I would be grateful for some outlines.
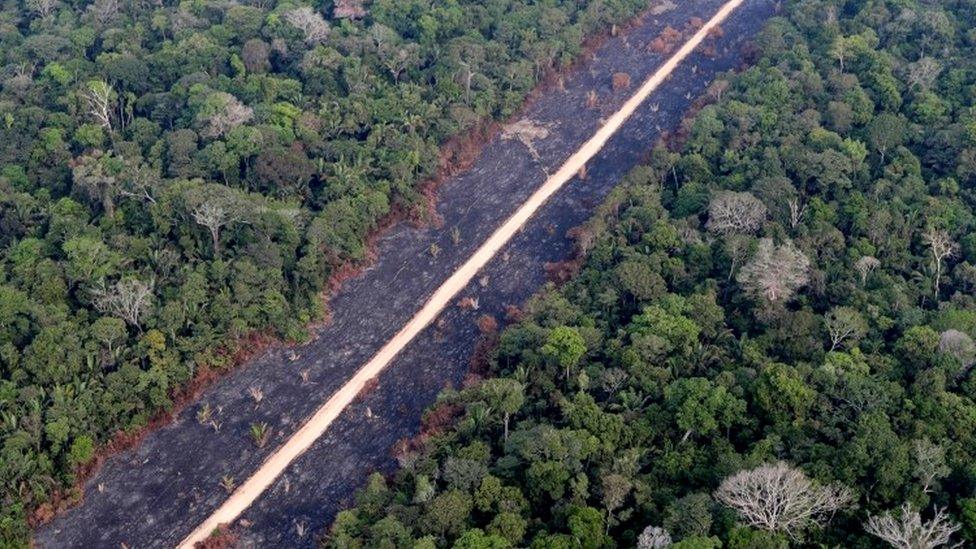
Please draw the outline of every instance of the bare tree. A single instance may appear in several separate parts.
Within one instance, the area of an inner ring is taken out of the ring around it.
[[[35,14],[39,17],[44,18],[53,13],[60,3],[58,0],[26,0],[25,5],[30,12]]]
[[[976,344],[970,336],[965,333],[952,329],[944,331],[940,336],[939,347],[940,352],[951,355],[959,361],[962,367],[961,375],[965,375],[972,367],[976,361]]]
[[[134,199],[144,203],[155,204],[156,202],[154,194],[156,186],[160,184],[162,179],[158,168],[143,164],[127,163],[127,168],[120,177],[121,179],[121,185],[118,190],[119,195],[125,197]]]
[[[215,92],[206,99],[204,106],[198,114],[198,120],[205,125],[201,133],[206,137],[221,137],[235,128],[253,119],[253,110],[239,101],[235,96],[225,92]]]
[[[350,19],[359,19],[364,18],[367,12],[363,5],[363,0],[336,0],[333,12],[333,17],[337,19],[347,18]]]
[[[228,207],[215,199],[209,199],[202,202],[195,207],[191,213],[195,221],[208,229],[212,238],[213,254],[215,258],[219,257],[220,249],[220,233],[223,227],[233,222],[236,218]]]
[[[797,290],[809,281],[809,260],[792,242],[788,241],[778,246],[768,237],[759,240],[757,252],[743,267],[735,278],[748,293],[764,298],[771,302],[788,301]]]
[[[605,526],[607,533],[614,518],[613,511],[623,505],[624,501],[632,488],[632,483],[626,476],[616,473],[609,473],[602,476],[601,481],[601,491],[602,499],[606,513]]]
[[[845,71],[845,60],[851,56],[852,43],[850,39],[842,35],[836,37],[831,45],[830,54],[837,59],[841,72]]]
[[[762,202],[751,194],[746,192],[739,192],[723,191],[715,195],[709,203],[707,229],[717,234],[748,233],[754,233],[760,228],[766,216],[767,208]]]
[[[119,182],[113,170],[107,168],[109,158],[96,151],[92,154],[79,157],[72,164],[72,183],[74,188],[80,191],[91,201],[101,205],[107,218],[114,216],[115,208],[115,198],[119,188]]]
[[[153,282],[147,283],[134,278],[120,280],[110,287],[102,287],[94,290],[94,305],[100,312],[110,314],[124,320],[129,324],[141,330],[141,321],[144,315],[148,313],[152,305],[153,289]]]
[[[284,13],[284,18],[286,22],[303,32],[305,36],[305,40],[306,44],[311,45],[317,44],[325,41],[330,32],[330,27],[321,14],[316,11],[312,8],[307,6],[296,8]]]
[[[244,201],[237,190],[218,184],[207,184],[199,187],[187,189],[184,195],[184,211],[199,225],[206,228],[210,234],[213,247],[213,257],[219,257],[221,246],[221,237],[224,228],[239,223],[246,223],[246,213],[251,212],[259,212],[263,207]]]
[[[934,484],[939,480],[948,476],[951,470],[946,464],[944,447],[932,442],[928,437],[913,441],[914,474],[922,483],[922,491],[927,494],[932,492]]]
[[[862,256],[855,264],[855,269],[859,274],[862,287],[866,282],[867,278],[873,270],[880,266],[880,261],[872,256]]]
[[[111,131],[112,127],[111,117],[116,94],[111,86],[104,81],[96,80],[92,80],[87,83],[85,88],[82,92],[82,96],[87,103],[89,115],[93,117],[99,125]]]
[[[863,318],[857,310],[849,307],[836,307],[830,311],[825,315],[824,322],[831,341],[830,352],[838,349],[846,341],[852,340],[857,341],[862,337],[867,330],[867,325]]]
[[[907,68],[907,80],[910,86],[919,88],[923,90],[928,90],[933,84],[938,77],[942,70],[941,64],[932,57],[926,56],[914,62],[909,64]]]
[[[706,91],[706,94],[712,101],[717,102],[721,100],[724,93],[730,86],[730,81],[725,79],[715,79],[709,86]]]
[[[733,234],[723,238],[723,245],[725,253],[729,258],[730,264],[727,280],[731,280],[734,275],[737,268],[749,255],[751,248],[752,238],[748,236]]]
[[[87,7],[88,13],[92,14],[94,20],[99,26],[103,27],[108,25],[115,21],[118,16],[120,10],[118,0],[96,0]]]
[[[923,235],[923,239],[929,247],[932,258],[934,277],[933,285],[934,287],[934,295],[937,302],[939,298],[941,278],[945,260],[950,258],[954,255],[956,246],[946,231],[930,227]]]
[[[391,51],[381,51],[382,62],[397,83],[400,77],[403,72],[412,66],[418,65],[420,61],[419,52],[419,47],[415,44],[405,44],[407,45],[387,48]]]
[[[893,513],[887,512],[880,516],[873,516],[869,518],[865,529],[868,533],[880,538],[893,547],[900,549],[933,549],[950,543],[952,535],[962,527],[958,523],[953,522],[943,508],[935,507],[935,514],[931,520],[923,522],[921,514],[906,502],[900,509],[900,515],[896,517]]]
[[[802,220],[807,208],[807,205],[801,201],[800,197],[792,197],[787,200],[790,216],[790,223],[791,229],[795,229],[799,225]]]
[[[767,464],[754,469],[742,471],[724,479],[714,494],[717,500],[737,511],[740,517],[751,526],[765,530],[785,533],[795,539],[805,529],[811,526],[820,526],[827,522],[833,513],[847,505],[852,500],[850,491],[845,487],[835,485],[821,486],[810,480],[802,471],[783,462]]]
[[[637,549],[662,549],[671,546],[673,542],[671,536],[668,531],[660,527],[654,526],[647,526],[639,536],[636,545]]]

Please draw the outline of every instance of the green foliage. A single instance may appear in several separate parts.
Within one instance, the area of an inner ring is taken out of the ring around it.
[[[586,347],[585,342],[577,330],[570,327],[560,326],[553,329],[550,333],[541,349],[542,354],[551,359],[554,363],[565,371],[565,378],[569,378],[570,370],[577,366],[579,362],[586,353]]]
[[[511,115],[548,70],[564,66],[579,53],[583,39],[635,14],[646,3],[636,0],[564,2],[434,2],[377,0],[367,3],[368,18],[340,21],[332,17],[333,1],[302,7],[292,3],[166,3],[144,4],[33,2],[5,5],[2,57],[6,73],[0,96],[0,414],[0,502],[3,539],[23,540],[22,516],[73,482],[73,470],[116,431],[137,428],[171,404],[170,397],[203,368],[221,368],[250,333],[273,333],[285,338],[302,338],[304,325],[323,313],[318,298],[333,272],[365,256],[367,236],[392,209],[411,210],[424,199],[417,186],[438,173],[441,143],[476,123]],[[516,386],[497,386],[487,398],[493,427],[505,425],[522,404]],[[521,538],[520,519],[499,522],[502,537]],[[493,543],[494,530],[486,527],[470,544]],[[120,293],[145,290],[135,307]],[[255,444],[268,438],[260,430],[253,433]]]
[[[931,518],[934,505],[945,509],[961,528],[952,541],[976,544],[976,395],[971,351],[976,328],[973,173],[976,150],[968,136],[976,93],[976,44],[968,31],[976,17],[970,3],[862,2],[787,2],[784,17],[771,20],[757,40],[764,51],[755,66],[731,77],[723,98],[700,112],[678,154],[659,148],[621,183],[588,227],[594,242],[580,274],[560,288],[547,290],[527,303],[525,319],[501,333],[491,375],[478,386],[444,396],[467,411],[454,428],[432,439],[396,474],[387,506],[375,508],[365,492],[352,515],[343,514],[325,544],[342,547],[351,522],[363,532],[384,517],[444,513],[442,497],[469,513],[450,517],[436,533],[425,531],[427,521],[409,528],[411,540],[489,545],[492,532],[517,547],[630,547],[670,537],[677,548],[875,547],[881,542],[863,530],[868,519],[910,502]],[[721,504],[712,496],[724,478],[782,459],[822,486],[838,484],[850,489],[853,500],[823,524],[788,533]],[[747,192],[762,202],[767,214],[755,234],[707,235],[709,203],[719,192]],[[458,483],[456,470],[477,447],[477,482]],[[948,250],[937,272],[930,228],[945,231]],[[497,415],[507,404],[513,419],[508,437]],[[934,297],[931,284],[940,271],[943,289]]]

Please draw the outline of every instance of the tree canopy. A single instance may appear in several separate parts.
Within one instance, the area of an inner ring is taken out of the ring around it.
[[[297,340],[308,322],[322,313],[318,297],[335,270],[364,257],[366,235],[395,208],[410,210],[423,198],[418,185],[454,160],[440,149],[445,141],[491,119],[511,115],[545,73],[566,66],[580,51],[583,39],[633,15],[645,4],[637,0],[552,1],[496,0],[421,0],[329,1],[157,2],[6,0],[0,20],[0,334],[0,537],[22,542],[26,535],[25,514],[74,481],[74,470],[115,432],[136,429],[172,404],[172,394],[203,369],[225,366],[239,339],[261,331]],[[515,408],[517,391],[504,391],[503,409]]]
[[[678,139],[655,147],[647,163],[631,172],[582,231],[592,243],[579,274],[562,286],[546,288],[526,305],[524,318],[502,331],[487,378],[442,394],[432,413],[454,410],[457,421],[445,429],[424,433],[425,444],[400,456],[401,468],[389,478],[373,476],[357,505],[339,514],[323,544],[330,547],[436,546],[559,547],[912,547],[976,544],[976,380],[973,370],[976,329],[976,191],[976,2],[805,0],[785,3],[783,15],[770,21],[757,38],[757,63],[726,81]],[[525,399],[510,415],[506,437],[499,421],[475,421],[491,405],[482,386],[517,381]],[[460,459],[478,464],[462,484],[449,472]],[[452,500],[449,529],[426,517],[444,514],[443,497]]]

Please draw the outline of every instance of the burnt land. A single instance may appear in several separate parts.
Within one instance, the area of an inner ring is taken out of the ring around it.
[[[542,94],[523,115],[548,135],[531,140],[533,153],[521,140],[495,137],[468,171],[443,183],[436,206],[443,223],[428,227],[395,226],[378,244],[378,259],[371,267],[347,282],[331,302],[332,322],[314,330],[315,340],[299,347],[268,350],[211,388],[170,425],[149,435],[138,447],[109,459],[85,485],[85,502],[39,529],[34,540],[43,547],[168,547],[177,543],[227,497],[221,478],[244,479],[413,315],[441,282],[553,171],[595,131],[604,116],[614,111],[631,92],[611,89],[613,73],[628,73],[635,86],[653,72],[666,56],[647,47],[668,26],[681,30],[693,17],[708,18],[722,2],[706,0],[682,3],[667,13],[651,15],[624,35],[608,40],[558,88]],[[575,178],[546,204],[461,295],[477,299],[478,310],[447,309],[381,374],[377,387],[343,412],[324,437],[294,463],[234,526],[244,546],[308,546],[372,471],[390,471],[396,465],[390,450],[397,440],[417,434],[421,413],[445,385],[461,383],[479,336],[476,320],[486,313],[502,320],[506,305],[520,304],[546,282],[545,264],[565,260],[573,253],[567,231],[585,221],[617,181],[638,161],[664,129],[673,128],[693,101],[719,73],[740,66],[743,45],[773,12],[771,1],[746,1],[723,26],[724,35],[707,41],[715,57],[696,52],[642,106],[589,165],[585,179]],[[266,422],[273,430],[269,443],[259,450],[248,435],[253,422]],[[219,428],[197,421],[197,411],[206,405]],[[588,109],[587,96],[592,89],[598,94],[598,106]],[[263,396],[257,403],[251,389],[259,389]]]

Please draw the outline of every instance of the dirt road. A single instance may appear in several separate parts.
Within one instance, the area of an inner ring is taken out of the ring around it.
[[[567,256],[566,230],[586,218],[596,203],[637,159],[661,127],[669,127],[716,72],[737,65],[737,44],[752,34],[769,14],[769,3],[750,0],[728,20],[714,61],[695,54],[647,101],[636,100],[637,110],[588,165],[586,180],[571,178],[576,167],[557,171],[562,181],[518,219],[506,236],[482,251],[481,260],[468,265],[449,290],[433,295],[448,273],[456,272],[503,221],[544,183],[558,180],[548,176],[597,131],[634,91],[611,92],[610,74],[623,70],[639,83],[660,67],[662,60],[644,47],[667,23],[679,28],[693,16],[711,17],[721,2],[689,2],[604,45],[593,60],[566,82],[565,90],[544,95],[527,113],[535,140],[499,139],[490,144],[473,169],[445,184],[437,210],[446,219],[443,228],[399,228],[384,239],[378,264],[346,286],[334,301],[335,323],[317,330],[318,339],[294,352],[301,357],[292,361],[285,350],[269,352],[206,393],[199,404],[211,407],[220,430],[196,422],[194,406],[171,426],[151,435],[140,447],[110,460],[88,484],[86,503],[39,531],[36,542],[45,547],[174,546],[223,504],[235,517],[257,497],[256,504],[243,512],[244,540],[263,545],[311,543],[311,532],[333,515],[370,469],[391,467],[389,448],[394,440],[416,431],[419,414],[445,382],[460,379],[477,334],[473,320],[483,313],[499,315],[505,304],[520,302],[542,283],[542,263]],[[342,405],[317,414],[321,421],[277,460],[264,477],[253,477],[274,449],[288,439],[365,364],[386,368],[376,391],[339,414]],[[411,327],[404,344],[420,333],[401,353],[376,354],[431,299],[442,301]],[[247,434],[251,422],[264,421],[273,426],[275,436],[266,449],[254,448]],[[244,498],[229,499],[220,482],[223,477],[254,480]],[[437,316],[441,305],[455,301],[455,295],[477,298],[479,311],[462,311],[452,306]],[[585,96],[593,88],[600,94],[600,108],[587,110]],[[498,256],[469,284],[470,279],[500,247]],[[248,391],[259,387],[265,396],[257,403]],[[433,242],[443,252],[427,253]],[[331,423],[324,437],[317,437]]]

